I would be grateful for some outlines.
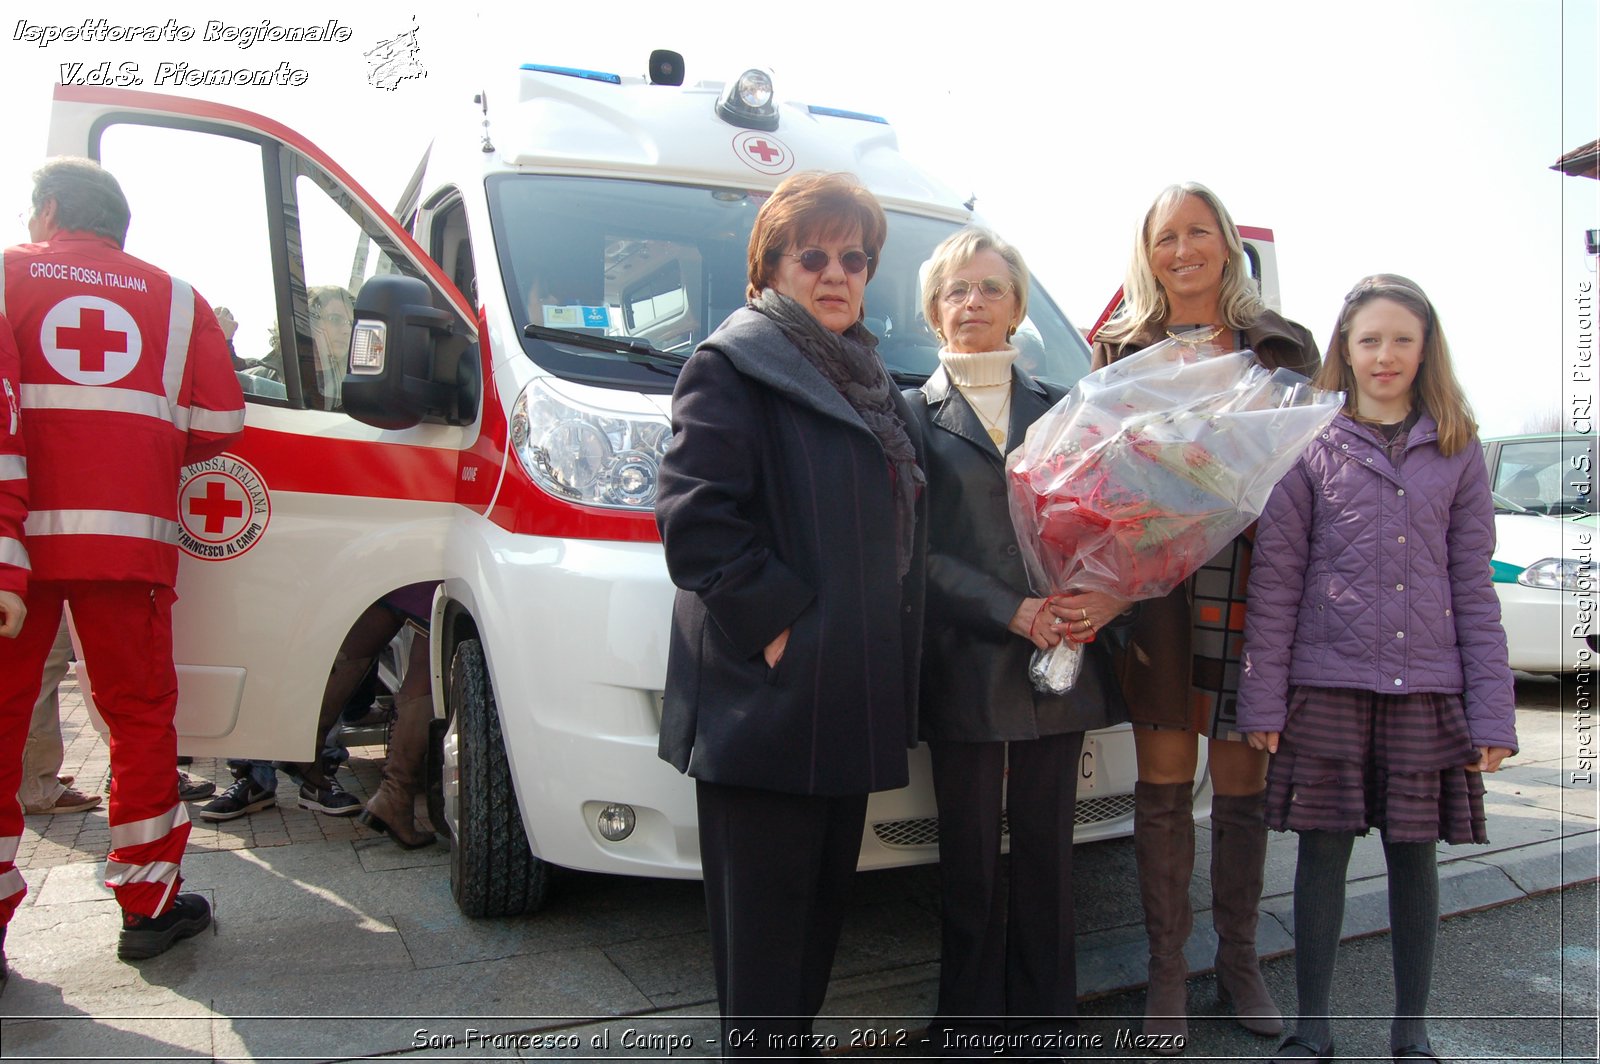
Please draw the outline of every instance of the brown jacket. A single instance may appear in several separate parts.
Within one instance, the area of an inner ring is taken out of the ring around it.
[[[1124,651],[1114,655],[1114,667],[1126,699],[1130,720],[1136,724],[1170,726],[1192,725],[1191,707],[1191,587],[1187,580],[1167,596],[1141,603]],[[1267,309],[1244,333],[1245,343],[1269,369],[1284,368],[1312,377],[1321,366],[1320,352],[1308,329]],[[1137,336],[1119,344],[1096,342],[1093,348],[1093,369],[1097,369],[1164,339],[1160,331]]]

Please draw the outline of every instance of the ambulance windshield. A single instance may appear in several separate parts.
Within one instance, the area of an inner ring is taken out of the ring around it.
[[[554,374],[648,390],[671,390],[672,376],[659,365],[594,345],[565,344],[553,339],[560,331],[635,338],[661,351],[686,355],[746,299],[748,236],[765,192],[622,180],[501,174],[489,180],[489,201],[502,276],[526,354]],[[866,291],[866,324],[880,339],[879,353],[901,384],[917,384],[936,368],[938,343],[919,310],[920,270],[937,244],[960,227],[955,222],[891,210],[882,261]],[[1090,354],[1085,341],[1035,280],[1029,295],[1029,313],[1014,339],[1026,372],[1068,386],[1088,371]]]

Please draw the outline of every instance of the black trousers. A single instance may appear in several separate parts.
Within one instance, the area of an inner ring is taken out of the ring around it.
[[[969,1033],[998,1031],[1044,1033],[1071,1029],[1077,1010],[1072,873],[1072,840],[1082,731],[1008,743],[929,742],[940,823],[942,952],[937,1029]],[[1009,823],[1010,875],[1001,874],[1002,788]]]
[[[818,1055],[808,1044],[814,1018],[824,999],[861,846],[867,795],[828,797],[797,795],[696,781],[702,865],[725,1056],[787,1058]]]

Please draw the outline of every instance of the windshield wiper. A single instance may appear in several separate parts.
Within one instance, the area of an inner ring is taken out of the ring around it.
[[[536,323],[528,323],[522,327],[523,336],[625,356],[629,361],[653,367],[680,367],[687,361],[688,356],[675,352],[661,350],[642,338],[627,336],[595,335],[541,325]]]

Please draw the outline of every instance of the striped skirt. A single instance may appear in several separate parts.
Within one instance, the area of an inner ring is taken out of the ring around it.
[[[1479,756],[1469,734],[1463,700],[1460,694],[1426,693],[1392,696],[1362,690],[1300,687],[1292,688],[1286,724],[1268,771],[1266,822],[1276,830],[1364,833],[1376,827],[1394,842],[1487,843],[1482,774],[1465,770]]]

